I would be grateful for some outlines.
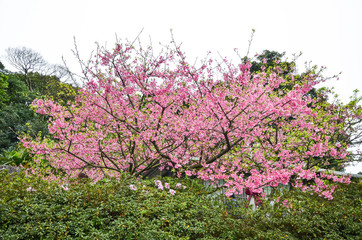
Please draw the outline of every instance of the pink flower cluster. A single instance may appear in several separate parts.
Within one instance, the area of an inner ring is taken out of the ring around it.
[[[163,185],[161,181],[159,180],[154,180],[156,188],[157,187],[159,188],[157,189],[164,190],[164,186],[165,186],[166,189],[169,189],[169,193],[172,195],[173,195],[177,192],[175,190],[171,189],[169,183],[166,182],[166,184],[165,182],[163,187]],[[178,184],[177,182],[176,187],[181,188],[182,186],[179,182]],[[183,186],[184,189],[187,187]]]
[[[29,192],[35,191],[37,190],[31,187],[28,187],[27,190]]]

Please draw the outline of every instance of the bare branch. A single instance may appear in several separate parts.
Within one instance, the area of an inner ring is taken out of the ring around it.
[[[26,75],[30,72],[41,71],[47,64],[47,63],[39,53],[31,49],[30,49],[24,47],[20,48],[7,48],[6,51],[7,55],[6,58],[12,66]]]

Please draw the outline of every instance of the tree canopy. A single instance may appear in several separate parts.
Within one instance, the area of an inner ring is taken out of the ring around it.
[[[152,55],[152,47],[136,49],[131,43],[118,44],[110,51],[101,48],[93,60],[93,64],[85,73],[87,83],[73,104],[60,105],[50,100],[37,100],[32,103],[37,112],[50,117],[49,131],[53,138],[39,139],[24,136],[21,142],[38,156],[37,162],[44,165],[44,156],[48,165],[47,176],[54,177],[62,173],[76,178],[82,171],[95,180],[107,176],[117,177],[124,172],[143,177],[156,168],[173,172],[178,176],[193,176],[217,184],[221,180],[225,182],[228,195],[248,189],[252,192],[261,192],[262,187],[291,183],[296,187],[317,192],[321,196],[332,198],[333,188],[322,179],[330,179],[334,181],[349,181],[347,179],[316,172],[315,164],[310,164],[319,159],[320,164],[328,164],[329,159],[342,160],[349,156],[347,144],[332,140],[336,136],[345,134],[346,130],[342,125],[348,117],[347,112],[343,111],[336,113],[327,109],[319,113],[318,99],[309,94],[322,79],[316,71],[309,71],[297,77],[290,73],[289,64],[273,60],[273,67],[262,66],[260,71],[251,72],[252,62],[244,62],[234,66],[225,57],[221,64],[214,65],[212,59],[206,59],[200,67],[190,65],[178,45],[163,51],[159,56]],[[314,185],[307,185],[304,180],[313,181]],[[269,63],[263,58],[263,64]]]
[[[24,132],[28,132],[32,136],[37,136],[39,131],[43,137],[48,133],[47,123],[48,117],[34,113],[30,106],[34,99],[41,98],[53,99],[54,100],[61,104],[65,104],[69,101],[73,101],[76,94],[77,88],[62,82],[55,76],[43,75],[36,72],[30,72],[26,75],[22,73],[12,73],[4,68],[0,75],[0,152],[15,146],[19,143],[18,136]],[[32,89],[30,89],[27,83],[30,78],[32,85]]]

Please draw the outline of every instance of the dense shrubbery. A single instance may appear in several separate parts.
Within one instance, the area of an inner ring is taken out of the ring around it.
[[[138,239],[197,239],[205,237],[209,239],[228,239],[229,233],[233,231],[233,219],[224,216],[225,211],[216,204],[210,202],[198,185],[187,183],[187,190],[177,188],[175,183],[170,179],[169,184],[176,192],[173,196],[167,189],[161,190],[155,187],[153,180],[140,183],[133,178],[120,181],[101,181],[94,185],[88,182],[80,184],[69,184],[69,190],[64,190],[62,187],[33,178],[13,177],[1,173],[0,234],[4,239]],[[136,186],[137,190],[130,190],[130,184]]]
[[[26,177],[22,174],[12,176],[1,171],[0,176],[0,239],[358,239],[361,228],[361,183],[354,183],[341,186],[337,189],[334,200],[330,201],[295,191],[284,193],[279,202],[271,206],[265,201],[262,208],[255,212],[245,209],[239,210],[237,215],[242,217],[236,218],[232,210],[226,215],[226,205],[216,201],[211,201],[205,189],[194,180],[182,180],[181,185],[176,185],[180,179],[162,179],[164,190],[159,189],[152,180],[139,180],[125,176],[121,181],[111,180],[105,180],[93,184],[84,179],[79,183],[71,183],[67,186],[60,186],[32,177]],[[176,193],[172,195],[166,187],[166,181]],[[289,200],[288,204],[293,203],[292,208],[285,207],[285,199]]]
[[[361,182],[353,181],[350,185],[340,184],[336,190],[333,200],[329,200],[323,199],[315,195],[301,192],[295,189],[284,193],[280,198],[278,203],[273,206],[269,204],[264,204],[262,209],[256,212],[252,215],[248,215],[243,219],[244,231],[244,236],[254,239],[352,239],[361,239],[362,227],[362,217],[361,206],[362,186]]]

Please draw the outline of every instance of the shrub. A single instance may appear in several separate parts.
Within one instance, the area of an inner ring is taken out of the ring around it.
[[[270,200],[264,203],[262,208],[254,213],[250,213],[245,216],[243,223],[245,226],[243,234],[245,238],[251,237],[254,239],[326,239],[330,240],[335,239],[361,239],[362,227],[361,223],[362,217],[361,210],[362,182],[355,181],[349,185],[345,184],[339,184],[333,200],[329,200],[323,199],[315,195],[310,195],[310,193],[304,193],[299,190],[295,189],[285,192],[280,197],[279,202],[275,202]]]
[[[24,147],[20,146],[14,147],[12,146],[0,153],[0,165],[14,165],[18,166],[22,164],[23,165],[28,164],[26,163],[31,162],[32,159],[31,158],[28,151]]]
[[[176,183],[169,179],[168,183],[176,192],[173,196],[168,189],[161,190],[155,187],[154,180],[139,181],[134,178],[125,178],[120,181],[113,179],[104,180],[94,184],[84,179],[79,183],[71,183],[67,186],[59,186],[53,183],[49,183],[34,177],[26,177],[22,174],[12,176],[5,173],[0,173],[1,181],[0,200],[0,235],[5,239],[153,239],[228,239],[232,233],[235,220],[225,214],[225,208],[217,203],[210,202],[201,185],[185,180],[182,185],[188,184],[186,189],[176,187]],[[133,190],[129,187],[132,183],[138,190]]]
[[[77,180],[66,185],[59,186],[53,182],[48,182],[33,176],[25,176],[24,173],[12,174],[0,171],[0,239],[358,239],[361,235],[361,183],[355,182],[349,185],[341,185],[337,188],[335,198],[331,201],[295,190],[284,192],[277,204],[271,205],[272,199],[264,201],[262,206],[255,212],[245,208],[233,209],[224,204],[224,196],[210,198],[210,192],[206,189],[197,180],[165,178],[161,180],[141,180],[125,175],[118,179],[105,179],[93,184],[89,179]],[[173,195],[169,189],[175,190]],[[287,205],[283,200],[289,200]],[[162,183],[163,191],[159,188]]]

